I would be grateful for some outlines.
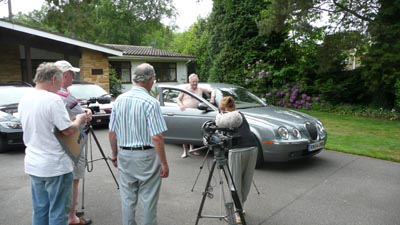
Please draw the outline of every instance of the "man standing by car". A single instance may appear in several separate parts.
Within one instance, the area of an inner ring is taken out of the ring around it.
[[[70,136],[79,130],[80,125],[86,123],[88,119],[87,115],[83,113],[76,115],[75,120],[71,121],[62,99],[55,93],[60,89],[62,80],[62,72],[52,63],[42,63],[37,69],[34,81],[36,85],[33,91],[21,99],[18,110],[20,115],[23,131],[23,139],[26,146],[25,167],[25,172],[31,176],[31,187],[33,207],[32,224],[37,225],[49,224],[54,225],[68,224],[68,214],[71,203],[72,178],[73,162],[62,147],[53,132],[57,128],[64,136]]]
[[[136,85],[129,91],[119,96],[114,103],[110,119],[109,130],[109,136],[112,152],[112,161],[115,167],[117,167],[120,181],[120,189],[122,208],[122,219],[123,225],[136,225],[135,214],[137,200],[140,199],[141,211],[141,224],[146,225],[157,225],[157,206],[161,182],[161,178],[167,178],[169,174],[169,169],[166,157],[165,151],[163,134],[167,129],[158,101],[149,95],[149,93],[155,80],[155,72],[153,66],[144,62],[135,68],[132,79]]]
[[[76,98],[69,92],[67,88],[72,85],[73,80],[76,72],[80,72],[80,69],[72,66],[69,62],[64,60],[61,60],[54,63],[63,73],[61,87],[57,94],[61,96],[64,102],[69,110],[70,116],[74,117],[78,114],[82,113],[86,113],[90,122],[92,118],[92,113],[90,109],[83,109]],[[68,221],[70,225],[87,225],[92,223],[91,219],[86,219],[82,216],[78,217],[76,213],[76,210],[78,195],[79,180],[84,178],[86,161],[86,157],[85,148],[83,148],[83,152],[81,153],[79,158],[77,162],[74,166],[73,175],[74,180],[72,190],[72,202],[71,209],[69,215]],[[85,138],[85,145],[87,141]]]
[[[198,96],[203,97],[203,94],[206,93],[210,94],[210,103],[214,104],[215,102],[215,95],[216,95],[215,91],[210,88],[202,88],[198,87],[198,81],[199,83],[198,75],[193,73],[189,75],[189,85],[185,88]],[[178,97],[177,99],[177,103],[181,110],[185,110],[187,108],[196,108],[199,103],[199,101],[189,95],[182,92],[181,92]],[[181,157],[184,158],[188,157],[188,152],[187,145],[183,143],[183,153]],[[190,145],[190,147],[189,151],[193,149],[193,145]],[[199,155],[198,151],[191,154],[198,155]]]

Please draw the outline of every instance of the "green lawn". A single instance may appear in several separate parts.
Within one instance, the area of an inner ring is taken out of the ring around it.
[[[324,126],[328,133],[328,140],[325,148],[331,150],[367,156],[375,158],[393,161],[400,162],[400,121],[393,121],[367,118],[352,116],[346,116],[314,111],[302,111],[318,118],[323,122]]]

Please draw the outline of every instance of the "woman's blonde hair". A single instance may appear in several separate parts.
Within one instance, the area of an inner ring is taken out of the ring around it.
[[[236,106],[235,101],[232,96],[227,96],[225,97],[224,97],[221,101],[219,105],[219,109],[222,111],[234,111],[236,110]]]

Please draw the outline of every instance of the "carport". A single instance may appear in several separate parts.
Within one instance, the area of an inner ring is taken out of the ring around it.
[[[72,65],[80,67],[81,71],[79,75],[79,80],[91,82],[99,84],[109,92],[109,65],[108,56],[122,56],[124,52],[105,46],[86,42],[59,34],[53,33],[0,19],[0,83],[4,83],[12,81],[22,81],[31,83],[38,65],[45,61],[54,61],[64,59],[70,61]]]

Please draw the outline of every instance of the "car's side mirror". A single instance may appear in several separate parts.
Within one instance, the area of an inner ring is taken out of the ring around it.
[[[199,103],[197,108],[200,110],[207,111],[212,111],[212,108],[207,105],[206,103],[202,102]]]

